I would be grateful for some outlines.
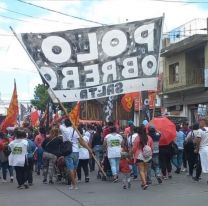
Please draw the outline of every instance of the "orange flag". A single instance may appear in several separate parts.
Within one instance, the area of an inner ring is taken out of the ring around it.
[[[133,105],[134,101],[136,98],[140,98],[140,96],[141,96],[139,92],[132,92],[134,93],[129,93],[124,95],[121,100],[122,105],[125,111],[130,112]]]
[[[31,114],[31,123],[33,127],[37,127],[39,124],[39,115],[37,110],[36,110],[32,112],[31,112],[30,116]]]
[[[149,108],[152,109],[156,108],[155,107],[155,104],[157,92],[155,91],[148,91],[149,104]]]
[[[9,107],[7,111],[7,115],[3,122],[1,123],[0,128],[1,131],[6,132],[6,128],[8,127],[12,127],[16,125],[17,124],[18,110],[18,101],[17,97],[16,82],[14,82],[14,88],[13,93]]]
[[[80,108],[80,103],[79,101],[69,114],[69,118],[73,123],[75,126],[78,126],[79,124]]]

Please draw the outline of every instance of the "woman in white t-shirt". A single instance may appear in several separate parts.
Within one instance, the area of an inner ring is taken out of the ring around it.
[[[107,156],[109,160],[111,168],[111,169],[113,176],[113,182],[117,182],[118,181],[119,165],[120,160],[121,156],[121,145],[123,140],[122,136],[117,133],[116,132],[116,128],[114,127],[110,127],[110,134],[107,135],[104,142],[104,147],[108,148],[107,149]]]
[[[9,164],[10,166],[14,166],[16,173],[16,177],[18,184],[18,189],[23,189],[25,186],[26,190],[28,187],[27,183],[28,179],[28,165],[26,160],[28,145],[28,141],[24,138],[26,138],[26,132],[22,129],[18,129],[16,132],[16,139],[9,144],[9,147],[11,151],[11,153],[9,156]]]
[[[89,182],[89,167],[88,167],[90,155],[89,156],[89,151],[85,148],[80,145],[79,146],[79,161],[78,165],[77,170],[78,181],[81,181],[81,169],[83,169],[85,177],[85,182]],[[87,143],[85,144],[89,144],[89,137],[85,136],[83,136],[83,140]],[[83,133],[83,132],[80,128],[79,130],[82,135]]]

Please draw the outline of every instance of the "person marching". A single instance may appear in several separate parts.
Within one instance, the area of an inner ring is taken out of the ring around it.
[[[138,164],[138,167],[141,179],[141,186],[143,190],[146,190],[148,188],[147,179],[147,175],[148,167],[151,162],[152,158],[153,142],[152,138],[146,134],[146,129],[144,126],[140,126],[138,129],[138,136],[135,140],[133,145],[134,161],[134,162]]]

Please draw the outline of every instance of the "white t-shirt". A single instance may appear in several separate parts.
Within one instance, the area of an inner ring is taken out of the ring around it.
[[[9,165],[12,166],[17,166],[24,167],[25,164],[26,154],[27,156],[28,141],[24,139],[16,139],[10,143],[9,146],[11,150],[11,154],[9,156]]]
[[[133,144],[138,135],[138,133],[134,133],[134,134],[128,136],[128,147],[132,148],[133,146]]]
[[[200,150],[207,146],[208,148],[208,127],[204,127],[204,128],[206,131],[201,130],[203,129],[199,129],[198,132],[197,137],[201,138],[200,146],[199,150]]]
[[[75,129],[71,127],[67,127],[63,125],[60,125],[60,130],[62,134],[63,138],[63,142],[69,141],[72,142],[72,152],[79,152],[79,136],[75,130],[73,130]]]
[[[122,136],[116,133],[111,133],[106,136],[107,146],[107,152],[108,158],[114,158],[121,157],[121,150]]]
[[[89,159],[89,151],[85,148],[80,145],[79,146],[79,159]],[[83,140],[88,144],[89,142],[89,138],[87,136],[83,136]]]

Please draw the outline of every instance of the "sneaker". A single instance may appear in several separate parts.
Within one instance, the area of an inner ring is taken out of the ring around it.
[[[86,183],[90,182],[89,181],[89,177],[86,177],[85,180]]]
[[[49,180],[49,184],[53,184],[55,183],[51,180]]]
[[[137,180],[138,177],[137,176],[133,176],[133,179],[134,181]]]
[[[172,175],[168,175],[168,178],[171,179],[172,179]]]
[[[166,177],[168,176],[166,176],[161,177],[165,180],[169,179]]]
[[[118,178],[116,178],[113,180],[113,184],[114,183],[118,182]]]
[[[44,179],[43,182],[45,184],[47,184],[47,179]]]
[[[33,186],[33,183],[29,183],[29,186]]]
[[[184,168],[180,171],[182,172],[186,172],[187,170],[188,169]]]
[[[131,183],[129,181],[128,183],[128,189],[132,188],[131,187]]]
[[[123,189],[127,189],[126,185],[123,185]]]
[[[72,184],[69,188],[69,190],[78,190],[78,187],[76,186],[72,186]]]
[[[2,183],[7,183],[7,180],[3,179],[2,178]]]
[[[24,184],[25,189],[29,189],[29,188],[28,184]]]
[[[147,183],[146,185],[143,185],[142,188],[144,190],[146,190],[148,187]]]
[[[176,169],[175,173],[178,174],[180,174],[181,169],[177,168],[179,169]]]
[[[17,188],[21,190],[22,189],[24,189],[23,185],[19,185]]]
[[[78,178],[77,183],[81,183],[81,179],[79,179]]]
[[[156,177],[157,180],[159,184],[162,184],[162,178],[158,176],[159,177]]]
[[[192,178],[193,180],[198,182],[199,180],[199,178],[195,177]]]

